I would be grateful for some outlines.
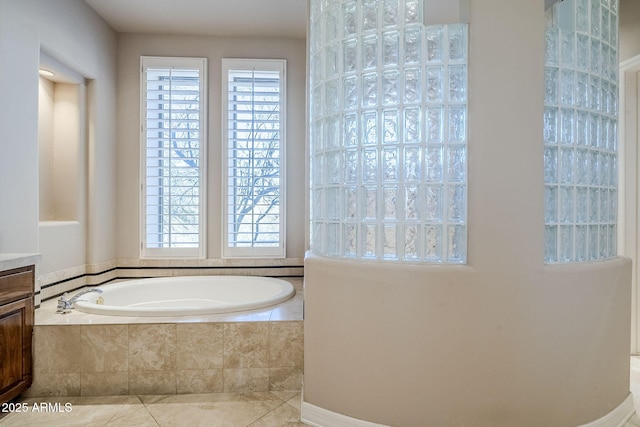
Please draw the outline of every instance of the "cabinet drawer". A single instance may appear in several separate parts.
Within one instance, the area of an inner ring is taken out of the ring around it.
[[[0,304],[4,304],[13,301],[32,295],[34,284],[34,276],[33,267],[26,267],[18,269],[9,270],[0,274]]]

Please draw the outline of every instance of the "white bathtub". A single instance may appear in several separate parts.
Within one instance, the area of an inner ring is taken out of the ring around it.
[[[283,280],[272,278],[249,276],[183,276],[131,280],[98,287],[103,293],[92,292],[81,296],[74,306],[77,310],[94,314],[117,316],[177,316],[202,315],[249,310],[271,306],[287,300],[296,293],[292,284]]]

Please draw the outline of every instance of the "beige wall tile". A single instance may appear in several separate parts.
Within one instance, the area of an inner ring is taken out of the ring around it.
[[[279,368],[269,368],[269,390],[294,391],[300,391],[302,386],[302,373],[303,375],[302,367],[283,367]]]
[[[176,394],[176,371],[161,371],[156,370],[152,371],[129,371],[129,394]]]
[[[85,325],[81,327],[81,372],[120,372],[128,370],[129,346],[128,325]]]
[[[269,325],[265,322],[247,322],[243,323],[228,323],[224,324],[224,368],[265,368],[269,366],[268,348],[269,338]]]
[[[271,322],[278,321],[303,321],[303,302],[304,298],[303,294],[300,290],[296,290],[296,294],[290,299],[275,307],[271,311],[271,315],[269,319]]]
[[[223,391],[224,378],[222,369],[208,369],[204,370],[176,370],[177,384],[177,394],[202,393],[218,393]]]
[[[265,392],[269,390],[269,368],[245,368],[243,369],[224,369],[224,392]]]
[[[79,396],[81,389],[81,382],[80,373],[42,373],[34,374],[32,386],[21,396],[26,397],[39,397],[62,396]]]
[[[222,368],[223,364],[223,352],[224,346],[223,341],[224,337],[223,324],[219,323],[194,323],[190,324],[178,324],[176,329],[177,333],[177,369],[207,369]]]
[[[81,327],[76,325],[67,325],[65,326],[38,326],[34,327],[33,355],[34,369],[34,374],[51,373],[61,374],[62,373],[80,373],[80,353],[81,341],[80,337]]]
[[[129,393],[128,372],[92,372],[90,373],[81,373],[81,388],[80,392],[81,396],[103,396],[126,395]]]
[[[139,325],[129,325],[129,371],[175,370],[176,366],[176,324],[141,324]]]
[[[303,322],[270,322],[269,365],[271,368],[278,367],[299,367],[303,365],[304,344],[303,329]]]
[[[129,324],[37,326],[34,331],[34,385],[25,396],[90,396],[132,394],[158,394],[240,392],[278,390],[299,391],[301,387],[303,358],[303,321],[264,322],[252,321],[237,321],[229,323]]]

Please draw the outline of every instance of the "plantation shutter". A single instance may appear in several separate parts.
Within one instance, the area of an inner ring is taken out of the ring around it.
[[[204,59],[174,58],[143,58],[144,90],[144,158],[145,162],[143,183],[144,203],[143,253],[150,256],[204,256],[203,230],[204,182],[203,154],[204,150]]]
[[[284,61],[238,60],[225,60],[226,90],[226,234],[224,256],[284,256],[284,216],[282,187],[283,181],[284,87]]]

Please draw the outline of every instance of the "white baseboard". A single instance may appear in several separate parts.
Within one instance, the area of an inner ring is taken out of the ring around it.
[[[384,425],[370,422],[351,417],[324,409],[309,403],[303,401],[301,405],[301,421],[308,425],[316,427],[389,427]]]
[[[624,401],[610,412],[598,419],[589,423],[582,425],[578,427],[622,427],[635,413],[633,400],[633,396],[630,392]]]
[[[388,427],[383,425],[370,422],[354,418],[327,410],[306,402],[302,401],[301,408],[301,418],[302,422],[308,425],[318,427]],[[622,427],[635,413],[633,401],[633,396],[630,392],[626,398],[620,405],[604,416],[591,422],[578,427]]]

